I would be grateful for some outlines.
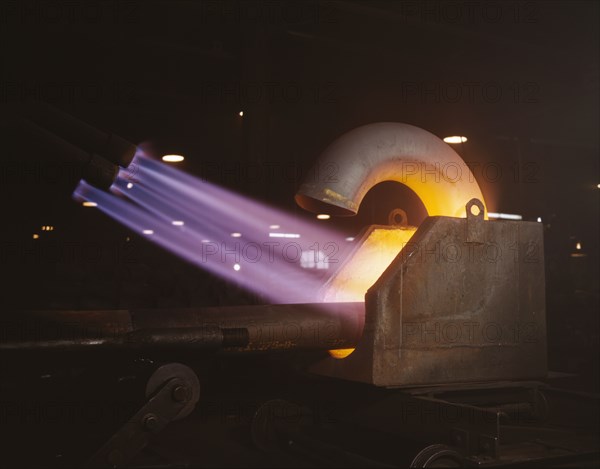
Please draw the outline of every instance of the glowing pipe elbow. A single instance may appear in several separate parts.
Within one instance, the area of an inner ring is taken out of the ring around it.
[[[365,195],[373,186],[384,181],[395,181],[404,184],[413,190],[423,203],[429,216],[440,216],[465,217],[465,203],[474,198],[484,201],[480,188],[468,166],[452,148],[436,136],[420,128],[406,124],[385,122],[361,126],[341,136],[326,149],[311,172],[311,177],[302,184],[295,198],[301,207],[314,212],[324,212],[339,216],[350,216],[356,214]]]

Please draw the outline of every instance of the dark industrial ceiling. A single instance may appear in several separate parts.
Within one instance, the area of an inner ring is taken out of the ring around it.
[[[0,97],[10,105],[26,99],[45,99],[102,128],[116,132],[136,143],[151,142],[156,152],[179,152],[187,156],[182,169],[302,214],[292,200],[301,177],[328,143],[351,128],[376,121],[400,121],[422,127],[441,137],[456,134],[468,135],[468,143],[457,149],[467,162],[499,164],[505,174],[496,181],[481,181],[490,209],[551,221],[562,237],[575,236],[597,251],[598,219],[598,44],[598,2],[588,1],[506,2],[426,2],[369,1],[278,2],[158,1],[123,0],[84,2],[12,2],[2,4]],[[56,231],[105,237],[123,230],[97,213],[85,213],[69,199],[71,188],[36,183],[30,175],[15,176],[5,169],[3,185],[3,211],[14,223],[15,230],[2,235],[10,240],[29,235],[36,226],[50,222],[62,228]],[[408,191],[385,185],[374,190],[355,219],[334,221],[351,235],[366,223],[384,222],[389,208],[411,205],[415,223],[423,216]],[[34,160],[40,157],[23,151],[3,152],[3,160]]]

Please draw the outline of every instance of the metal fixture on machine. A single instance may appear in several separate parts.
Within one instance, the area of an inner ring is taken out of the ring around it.
[[[377,281],[368,290],[365,300],[365,326],[355,351],[342,360],[330,358],[316,365],[312,371],[329,376],[391,387],[542,378],[547,374],[543,242],[542,228],[535,222],[483,220],[483,203],[475,199],[466,205],[466,218],[440,217],[427,218]],[[479,213],[475,215],[472,207],[478,207]]]
[[[404,183],[421,198],[430,216],[413,233],[409,233],[400,249],[393,249],[387,260],[377,259],[371,252],[374,248],[372,240],[376,227],[369,228],[364,232],[351,256],[329,282],[328,298],[336,298],[335,286],[341,290],[340,297],[347,300],[345,288],[353,277],[348,272],[374,271],[383,274],[374,278],[365,296],[365,327],[355,350],[346,350],[314,366],[313,372],[333,377],[364,382],[386,387],[402,387],[503,380],[543,378],[547,373],[546,350],[543,233],[538,223],[517,221],[488,222],[480,189],[469,169],[451,148],[429,132],[404,124],[380,123],[360,127],[338,138],[322,155],[316,166],[336,168],[336,179],[304,182],[295,199],[304,208],[345,216],[355,214],[365,193],[377,183],[388,180]],[[461,177],[451,181],[445,172],[449,166],[462,169]],[[380,237],[381,249],[387,244],[398,245]],[[368,260],[385,264],[373,268]],[[356,258],[364,258],[360,265],[351,264]]]
[[[156,434],[173,421],[183,419],[193,411],[199,399],[200,393],[200,385],[196,374],[188,367],[179,363],[170,363],[161,366],[155,370],[148,380],[146,387],[146,401],[105,443],[87,463],[87,467],[119,467],[127,465],[148,443],[152,435]]]

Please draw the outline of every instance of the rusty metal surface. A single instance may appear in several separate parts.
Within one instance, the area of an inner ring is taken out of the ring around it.
[[[354,346],[360,337],[364,322],[364,302],[350,303],[328,303],[199,308],[195,309],[115,311],[23,311],[3,323],[3,339],[0,343],[0,351],[43,350],[74,351],[84,349],[125,349],[176,348],[193,350],[210,349],[223,349],[231,353],[274,350],[320,349],[324,350]]]
[[[364,322],[364,303],[360,302],[350,303],[329,303],[270,305],[259,305],[232,307],[217,307],[192,310],[147,310],[131,312],[135,329],[163,327],[196,327],[217,326],[221,328],[246,328],[248,332],[248,346],[228,349],[232,352],[303,349],[322,349],[341,348],[354,346],[359,340]]]
[[[476,216],[469,211],[466,218],[428,217],[410,241],[366,295],[366,321],[363,335],[354,352],[345,359],[327,359],[314,366],[313,371],[324,375],[389,387],[403,387],[506,380],[542,379],[547,374],[543,240],[542,227],[540,223],[517,221],[484,221],[482,211]]]
[[[225,341],[224,332],[228,329],[222,329],[216,326],[199,327],[144,329],[135,330],[119,336],[91,337],[25,341],[9,341],[0,343],[0,351],[14,351],[25,350],[54,351],[72,353],[88,350],[103,350],[162,351],[181,349],[193,351],[218,349],[224,346]],[[233,345],[240,346],[247,344],[247,335],[238,334],[240,341]]]
[[[409,438],[425,441],[445,442],[460,448],[466,454],[478,454],[497,457],[500,441],[500,412],[495,409],[487,409],[472,405],[426,396],[412,396],[399,392],[366,406],[348,416],[348,421],[355,425],[359,424],[374,431],[381,431]]]

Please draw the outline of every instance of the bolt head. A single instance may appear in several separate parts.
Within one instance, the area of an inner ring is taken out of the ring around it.
[[[183,402],[188,400],[189,398],[189,389],[185,386],[178,386],[173,389],[172,396],[173,400],[177,402]]]
[[[150,431],[155,430],[158,426],[159,422],[157,417],[153,414],[148,414],[144,417],[143,421],[143,425],[145,429]]]

